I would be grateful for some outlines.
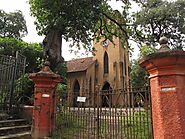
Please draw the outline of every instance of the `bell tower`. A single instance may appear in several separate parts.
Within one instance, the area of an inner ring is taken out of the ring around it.
[[[129,78],[129,59],[127,47],[125,47],[129,44],[124,42],[120,39],[115,37],[113,39],[114,43],[113,44],[110,40],[106,40],[102,38],[99,42],[96,42],[94,41],[93,45],[96,51],[95,52],[95,56],[92,58],[97,61],[96,68],[96,84],[101,86],[102,87],[105,85],[103,84],[107,82],[109,83],[111,88],[113,89],[117,89],[124,88],[127,84],[128,86]]]

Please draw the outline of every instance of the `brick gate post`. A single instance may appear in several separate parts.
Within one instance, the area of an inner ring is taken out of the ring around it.
[[[139,62],[140,66],[144,68],[149,72],[150,76],[149,75],[150,81],[151,91],[152,109],[153,125],[154,135],[154,139],[185,139],[185,109],[184,111],[185,103],[185,51],[177,50],[170,50],[167,45],[167,38],[163,37],[160,40],[161,47],[157,53],[153,54],[147,56],[142,58]]]
[[[29,75],[29,76],[35,84],[34,95],[34,103],[33,114],[32,133],[32,137],[36,139],[50,136],[53,132],[55,128],[55,124],[56,106],[56,97],[55,90],[57,83],[59,83],[61,79],[60,80],[60,75],[55,74],[50,70],[49,65],[50,65],[49,62],[46,62],[44,67],[41,71],[37,73],[33,73]]]

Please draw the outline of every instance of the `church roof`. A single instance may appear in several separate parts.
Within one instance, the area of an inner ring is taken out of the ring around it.
[[[76,59],[68,61],[67,62],[67,71],[68,73],[72,72],[76,72],[83,71],[87,70],[88,67],[95,62],[93,59],[93,57],[89,57],[85,58]]]

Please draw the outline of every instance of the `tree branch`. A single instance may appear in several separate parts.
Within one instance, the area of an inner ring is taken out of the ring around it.
[[[103,12],[101,13],[108,19],[113,22],[118,26],[119,26],[119,27],[123,33],[124,33],[128,40],[129,37],[126,30],[122,27],[123,26],[114,19],[109,16]]]

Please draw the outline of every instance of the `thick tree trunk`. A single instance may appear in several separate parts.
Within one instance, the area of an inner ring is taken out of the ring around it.
[[[64,60],[62,56],[62,36],[60,31],[53,29],[52,30],[51,29],[45,38],[43,42],[44,46],[44,55],[45,59],[47,59],[51,64],[51,69],[54,69],[58,64],[63,62]]]

